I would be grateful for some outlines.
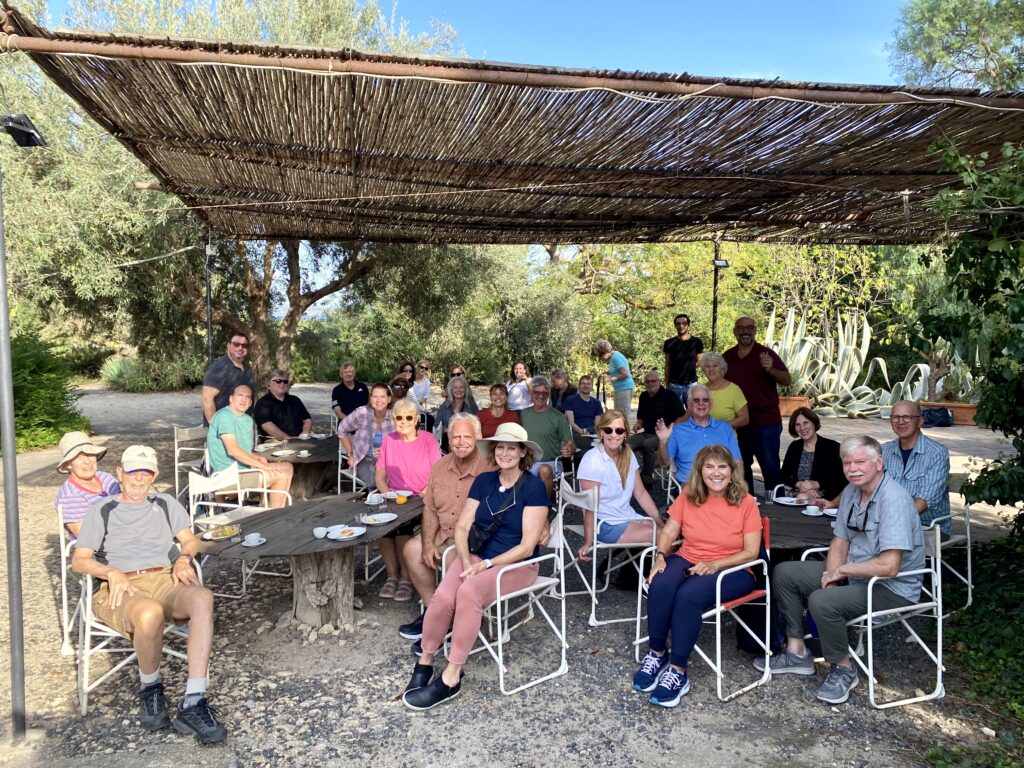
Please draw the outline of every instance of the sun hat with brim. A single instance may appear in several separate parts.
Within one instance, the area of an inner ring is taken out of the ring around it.
[[[127,448],[122,455],[121,462],[122,469],[126,472],[131,472],[141,470],[146,470],[156,473],[158,470],[157,455],[154,449],[148,446],[140,445],[132,445]]]
[[[503,442],[519,443],[528,446],[534,454],[534,461],[540,461],[543,454],[541,447],[535,442],[529,440],[527,432],[521,425],[513,423],[502,423],[498,427],[494,435],[477,441],[477,448],[482,452],[486,452],[491,455],[489,444]]]
[[[67,464],[80,454],[94,455],[98,462],[105,454],[107,449],[92,443],[86,433],[79,431],[75,431],[64,434],[59,443],[59,449],[61,456],[57,469],[64,474],[69,474]]]

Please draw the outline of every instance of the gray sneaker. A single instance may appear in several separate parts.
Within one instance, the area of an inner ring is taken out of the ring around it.
[[[833,704],[839,704],[847,701],[850,691],[858,685],[858,674],[855,668],[835,664],[831,664],[830,672],[818,691],[817,696],[820,700]]]
[[[808,676],[816,674],[813,658],[809,651],[803,656],[799,656],[786,649],[770,657],[768,666],[772,675],[777,674],[795,674]],[[753,664],[758,671],[763,672],[765,668],[764,657],[760,656],[754,659]]]

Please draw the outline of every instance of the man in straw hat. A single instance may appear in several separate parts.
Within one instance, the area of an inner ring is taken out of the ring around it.
[[[157,455],[150,446],[134,445],[125,449],[117,472],[122,491],[114,498],[97,500],[85,515],[72,561],[73,570],[103,581],[92,600],[95,617],[131,639],[137,656],[140,677],[141,723],[150,731],[171,725],[180,733],[193,735],[200,743],[216,743],[226,739],[226,728],[216,719],[205,698],[213,629],[213,592],[200,585],[193,565],[200,544],[192,531],[188,514],[172,495],[151,492],[158,473]],[[188,675],[184,696],[171,723],[159,668],[162,653],[164,625],[166,621],[189,622],[187,657]],[[181,551],[176,557],[168,553],[173,539],[177,539]]]
[[[77,537],[87,510],[97,498],[114,496],[120,492],[120,486],[115,476],[97,469],[97,465],[106,453],[106,448],[93,444],[85,432],[76,431],[67,433],[60,439],[59,448],[61,457],[57,467],[58,472],[70,475],[57,492],[55,506],[60,509],[63,523],[70,534]]]

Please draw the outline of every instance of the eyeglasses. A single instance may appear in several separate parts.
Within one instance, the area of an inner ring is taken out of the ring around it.
[[[247,342],[240,342],[230,341],[230,345],[237,348],[249,348],[250,344]]]
[[[287,379],[275,378],[270,380],[276,384],[283,384],[287,385],[291,382]]]
[[[549,390],[537,389],[532,390],[532,395],[535,397],[541,396],[542,397],[547,397],[549,394]]]
[[[393,414],[392,418],[396,422],[408,421],[411,422],[416,421],[418,417],[410,414]]]
[[[919,418],[921,418],[917,416],[909,415],[894,415],[889,417],[892,423],[907,423]]]
[[[626,429],[621,427],[614,428],[610,427],[603,427],[602,432],[607,435],[615,434],[618,435],[622,435],[626,433]]]

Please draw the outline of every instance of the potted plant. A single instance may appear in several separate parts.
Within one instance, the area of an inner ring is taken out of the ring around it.
[[[926,360],[929,367],[927,394],[921,402],[921,407],[946,407],[952,415],[954,425],[974,426],[976,413],[976,392],[975,381],[969,367],[952,344],[940,337],[918,353]]]

